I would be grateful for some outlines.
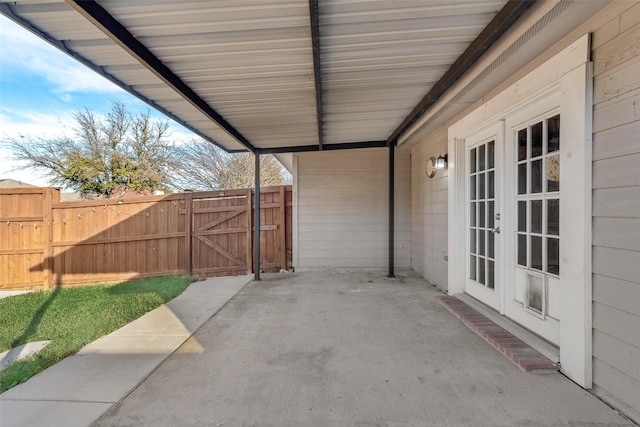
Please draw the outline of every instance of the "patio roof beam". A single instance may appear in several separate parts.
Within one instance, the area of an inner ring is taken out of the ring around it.
[[[322,102],[322,85],[321,81],[320,52],[320,41],[319,18],[318,0],[309,0],[311,37],[312,41],[315,88],[316,112],[318,139],[318,147],[320,152],[323,148],[323,141]]]
[[[182,96],[251,152],[255,152],[256,148],[236,129],[205,101],[197,95],[195,91],[174,73],[157,57],[118,21],[99,4],[95,1],[89,1],[67,0],[68,3],[138,60]]]
[[[285,147],[274,147],[261,149],[261,153],[266,154],[273,154],[292,153],[321,151],[342,150],[369,148],[382,148],[388,146],[387,141],[367,141],[363,142],[356,142],[332,144],[324,144],[321,149],[318,145],[309,145]]]
[[[437,82],[404,120],[387,139],[388,144],[396,140],[406,131],[457,81],[491,45],[497,39],[533,4],[534,0],[509,0],[506,4]]]

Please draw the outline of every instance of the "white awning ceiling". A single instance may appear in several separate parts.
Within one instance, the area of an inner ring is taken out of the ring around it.
[[[33,31],[206,138],[231,151],[256,148],[263,150],[320,145],[386,142],[427,94],[507,3],[503,0],[492,1],[412,0],[354,0],[332,1],[280,0],[152,1],[102,0],[96,5],[105,11],[107,19],[95,16],[78,4],[96,4],[92,2],[30,0],[1,3],[0,12]],[[147,50],[151,56],[142,55],[135,48],[136,41]],[[193,96],[188,96],[177,81],[183,82]],[[123,31],[133,36],[133,44],[128,43]],[[155,58],[161,66],[157,68],[148,57]]]

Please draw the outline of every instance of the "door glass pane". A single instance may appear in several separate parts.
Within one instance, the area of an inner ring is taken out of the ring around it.
[[[484,256],[485,254],[485,236],[487,232],[484,230],[478,230],[478,254]]]
[[[526,194],[527,192],[527,163],[523,163],[518,165],[518,194]]]
[[[485,227],[485,202],[479,202],[479,217],[478,226],[481,227]]]
[[[542,160],[538,160],[531,162],[531,193],[538,193],[542,192]]]
[[[527,202],[525,201],[518,201],[518,222],[517,231],[526,232],[527,230],[527,208],[526,210]]]
[[[534,124],[531,128],[531,156],[532,158],[541,156],[543,153],[543,147],[542,128],[543,124],[541,122]]]
[[[480,199],[484,199],[485,197],[485,173],[479,173],[478,176],[478,198]]]
[[[559,199],[551,199],[547,201],[547,233],[553,235],[559,235]]]
[[[485,145],[481,145],[478,149],[478,171],[482,171],[485,170]]]
[[[548,144],[548,153],[554,152],[559,150],[560,144],[560,115],[555,116],[547,120]]]
[[[476,265],[476,257],[473,255],[471,255],[470,258],[470,279],[473,280],[477,280]]]
[[[476,214],[477,216],[476,209],[476,204],[475,202],[471,202],[470,205],[470,226],[474,227],[475,225],[476,227]]]
[[[477,170],[477,158],[476,160],[477,153],[476,155],[477,151],[475,148],[471,150],[470,155],[470,171],[471,173],[475,173]]]
[[[495,285],[495,270],[494,261],[488,260],[487,261],[487,287],[491,289],[494,289]]]
[[[469,250],[471,254],[475,254],[477,253],[476,242],[476,229],[472,229],[474,228],[470,229],[470,246]]]
[[[518,132],[517,136],[518,152],[518,161],[521,161],[527,159],[527,129],[523,129],[519,131]]]
[[[555,238],[547,238],[547,272],[552,274],[559,275],[560,266],[559,263],[559,239]]]
[[[547,192],[554,192],[559,191],[560,187],[560,155],[554,155],[547,158],[547,169],[546,173],[547,185]]]
[[[494,185],[495,187],[494,180],[494,172],[492,171],[487,173],[487,198],[494,198]]]
[[[476,200],[476,176],[474,175],[470,177],[470,200]]]
[[[487,256],[491,258],[495,258],[495,237],[494,233],[490,232],[488,233],[487,234]]]
[[[542,262],[542,237],[536,236],[530,236],[531,246],[531,268],[542,271],[543,267]]]
[[[494,167],[495,161],[495,143],[496,142],[492,141],[487,144],[487,169],[490,169]]]
[[[488,208],[487,215],[487,227],[490,228],[494,228],[494,203],[493,201],[489,201],[488,203],[487,201],[487,210]]]
[[[485,278],[485,264],[486,260],[484,258],[478,257],[478,282],[479,282],[484,285],[486,283]]]
[[[527,265],[527,236],[522,234],[518,234],[518,242],[517,246],[518,246],[517,261],[519,265],[526,267]]]
[[[535,233],[542,233],[542,211],[543,213],[542,204],[542,200],[531,200],[531,225],[530,232]]]

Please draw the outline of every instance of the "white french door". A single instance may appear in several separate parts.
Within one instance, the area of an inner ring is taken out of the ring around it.
[[[553,343],[559,344],[560,298],[560,243],[561,239],[560,220],[560,148],[561,144],[560,129],[560,114],[556,110],[536,117],[513,127],[508,132],[508,156],[511,174],[509,192],[511,201],[510,210],[512,229],[507,237],[512,251],[508,284],[506,288],[505,315]]]
[[[559,342],[560,242],[560,115],[556,109],[535,116],[536,108],[522,110],[511,119],[467,136],[464,141],[465,169],[465,292],[553,343]],[[522,122],[522,116],[530,119]]]
[[[466,256],[465,292],[497,310],[501,310],[502,279],[500,256],[500,179],[501,168],[499,166],[498,155],[502,137],[500,130],[496,127],[473,135],[465,141],[466,171],[465,224],[466,242],[465,246]]]

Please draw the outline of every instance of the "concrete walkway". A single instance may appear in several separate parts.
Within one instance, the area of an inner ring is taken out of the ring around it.
[[[76,354],[47,369],[24,383],[0,395],[0,427],[23,426],[88,426],[135,388],[197,330],[233,297],[244,286],[253,279],[252,275],[223,278],[214,278],[192,284],[181,295],[122,328],[86,346]]]
[[[628,420],[558,373],[534,374],[524,373],[439,305],[434,298],[442,293],[417,277],[390,280],[381,273],[351,273],[324,272],[269,275],[245,287],[212,318],[220,304],[202,304],[218,297],[206,281],[191,286],[188,291],[189,306],[169,307],[140,320],[137,330],[112,334],[109,345],[91,345],[80,353],[0,396],[0,425],[87,425],[108,426],[514,426],[632,426]],[[243,286],[241,282],[230,286],[223,300]],[[155,319],[170,313],[178,319],[166,323]],[[167,358],[189,331],[198,330]],[[209,318],[199,330],[195,324]]]

